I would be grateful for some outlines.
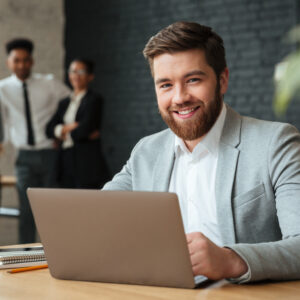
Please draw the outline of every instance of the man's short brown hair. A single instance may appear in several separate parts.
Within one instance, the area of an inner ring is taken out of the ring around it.
[[[148,60],[153,76],[153,60],[155,56],[166,53],[174,53],[194,49],[199,49],[204,50],[207,62],[213,69],[218,79],[226,67],[225,51],[222,38],[218,35],[209,27],[192,22],[185,22],[181,21],[172,24],[158,32],[156,35],[150,38],[143,51],[144,57]]]

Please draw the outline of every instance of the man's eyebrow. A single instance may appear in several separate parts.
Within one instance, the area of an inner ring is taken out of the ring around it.
[[[203,71],[199,70],[195,70],[190,72],[189,72],[184,75],[184,79],[185,78],[195,75],[198,75],[203,76],[208,75]]]
[[[198,70],[194,70],[192,71],[187,73],[182,77],[185,78],[195,75],[205,76],[207,75],[204,71]],[[158,85],[164,82],[170,81],[170,79],[168,78],[160,78],[155,81],[156,86],[157,85]]]
[[[170,79],[166,78],[159,78],[161,79],[157,79],[155,82],[156,86],[157,85],[164,82],[170,81]]]

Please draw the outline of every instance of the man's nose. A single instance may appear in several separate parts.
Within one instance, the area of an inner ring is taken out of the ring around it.
[[[17,65],[18,68],[23,69],[24,69],[26,64],[23,62],[19,62]]]
[[[178,85],[175,89],[173,99],[173,103],[178,104],[182,104],[190,100],[188,99],[190,98],[188,92],[184,86]]]

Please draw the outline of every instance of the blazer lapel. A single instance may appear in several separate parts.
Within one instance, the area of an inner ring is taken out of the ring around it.
[[[234,244],[236,240],[232,202],[232,191],[239,154],[239,150],[237,148],[240,142],[241,116],[237,113],[227,106],[227,112],[220,142],[218,162],[216,178],[216,187],[215,187],[218,224],[221,232],[221,236],[224,244]]]
[[[59,110],[61,122],[63,122],[63,119],[66,112],[68,108],[71,101],[71,99],[69,96],[67,99],[66,97],[63,101],[62,99],[63,102],[62,102],[60,110]]]
[[[76,114],[75,120],[78,121],[80,120],[81,114],[85,107],[87,103],[89,97],[88,93],[89,95],[89,91],[86,92],[86,93],[81,100],[81,101]]]
[[[161,155],[159,155],[154,166],[153,173],[153,190],[155,191],[168,192],[173,167],[175,158],[174,147],[174,135],[169,129],[169,134],[165,142],[161,147],[162,147],[161,151]]]

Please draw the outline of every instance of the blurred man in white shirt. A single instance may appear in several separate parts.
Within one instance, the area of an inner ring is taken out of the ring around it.
[[[26,194],[27,187],[49,187],[54,185],[52,177],[56,154],[52,140],[48,139],[45,134],[45,126],[55,111],[59,100],[69,95],[70,91],[64,84],[54,79],[52,75],[32,74],[33,60],[32,54],[34,46],[30,40],[24,39],[15,39],[6,43],[7,59],[7,65],[12,75],[0,81],[0,94],[1,112],[3,136],[3,143],[10,141],[18,151],[16,163],[17,184],[20,202],[19,243],[29,243],[35,241],[35,226],[28,200]]]

